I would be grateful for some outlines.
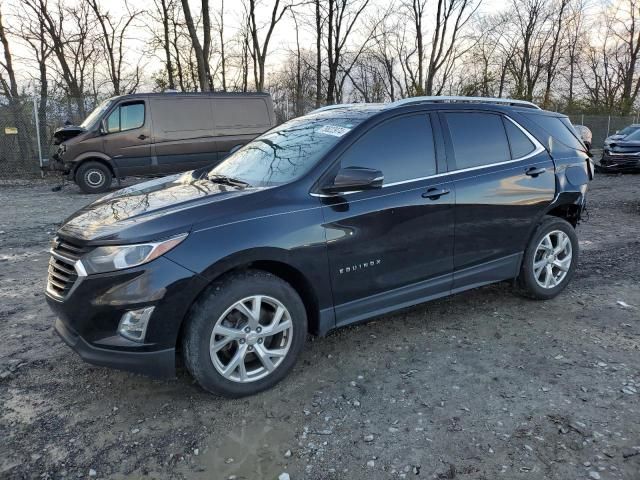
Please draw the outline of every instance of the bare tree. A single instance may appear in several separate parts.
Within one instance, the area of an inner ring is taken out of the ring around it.
[[[108,12],[103,11],[97,0],[87,0],[89,5],[94,13],[101,30],[101,35],[100,40],[102,44],[104,56],[107,62],[109,79],[112,85],[113,94],[118,95],[125,93],[132,93],[137,88],[139,81],[139,65],[136,66],[135,76],[127,75],[127,78],[123,79],[124,55],[126,48],[126,35],[127,31],[134,21],[143,12],[139,11],[131,10],[127,1],[125,0],[124,5],[127,14],[116,18]]]
[[[348,41],[353,32],[358,20],[369,3],[369,0],[328,0],[328,10],[326,18],[327,30],[327,66],[328,72],[326,101],[329,105],[336,102],[336,94],[338,90],[338,73]],[[363,44],[360,51],[364,48]]]
[[[248,0],[248,13],[247,17],[248,25],[248,29],[251,39],[251,53],[254,66],[254,74],[255,86],[257,91],[263,91],[265,83],[265,65],[270,42],[276,25],[281,21],[285,13],[292,7],[291,3],[281,5],[279,0],[275,0],[272,7],[270,19],[264,27],[266,33],[261,42],[260,37],[260,33],[263,28],[256,20],[256,12],[257,0]]]
[[[19,94],[19,89],[16,74],[14,67],[13,57],[6,29],[3,22],[2,12],[0,9],[0,42],[3,52],[3,59],[0,63],[0,85],[4,94],[8,101],[10,110],[14,118],[18,131],[18,145],[22,158],[31,158],[31,153],[22,101]]]
[[[201,43],[198,36],[196,25],[194,22],[188,0],[181,0],[186,23],[189,33],[197,64],[197,75],[200,88],[201,91],[208,91],[213,89],[212,80],[210,72],[209,61],[211,49],[211,29],[209,11],[209,0],[201,0],[201,11],[203,26],[203,42]]]
[[[82,2],[78,5],[66,6],[59,0],[52,7],[47,0],[23,0],[23,4],[29,8],[36,16],[46,32],[51,48],[56,59],[62,84],[67,94],[77,106],[77,116],[82,117],[86,116],[85,97],[85,88],[90,77],[95,71],[97,45],[94,36],[95,26],[90,17],[90,7],[88,3]]]
[[[565,19],[565,15],[568,9],[569,0],[560,0],[558,7],[552,15],[554,26],[553,26],[550,51],[548,55],[546,70],[546,80],[542,106],[546,109],[550,107],[551,93],[552,83],[556,74],[560,56],[559,53],[560,43],[563,36],[563,22]]]

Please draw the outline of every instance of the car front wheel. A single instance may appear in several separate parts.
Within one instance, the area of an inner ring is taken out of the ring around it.
[[[563,219],[556,217],[545,217],[528,244],[523,261],[518,279],[518,283],[526,295],[535,299],[550,299],[556,296],[566,287],[573,275],[577,264],[579,249],[578,239],[573,226]]]
[[[303,303],[296,291],[286,281],[264,271],[246,271],[233,274],[213,284],[194,306],[188,319],[183,339],[183,355],[188,370],[202,387],[207,391],[229,397],[240,397],[253,394],[271,387],[283,379],[293,367],[304,344],[307,332],[307,318]]]
[[[111,185],[113,178],[112,173],[106,165],[96,161],[89,161],[80,165],[75,176],[75,181],[82,191],[86,193],[103,193],[107,191]]]

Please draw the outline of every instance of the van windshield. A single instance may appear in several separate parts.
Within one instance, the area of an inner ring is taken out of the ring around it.
[[[94,127],[101,116],[109,107],[111,104],[112,100],[108,99],[99,104],[85,119],[79,126],[87,130],[90,130]]]
[[[315,115],[308,117],[303,117],[289,121],[265,133],[231,155],[208,173],[210,177],[220,175],[236,179],[255,187],[264,187],[280,185],[299,178],[308,171],[347,133],[367,117],[361,116],[346,118],[340,118]]]

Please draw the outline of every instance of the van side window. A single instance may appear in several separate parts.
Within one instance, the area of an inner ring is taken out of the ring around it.
[[[452,142],[455,156],[456,168],[462,169],[503,162],[511,159],[511,154],[501,116],[496,114],[475,112],[447,112],[445,116]]]
[[[418,114],[394,118],[374,127],[355,142],[341,157],[341,168],[352,167],[362,167],[380,170],[384,176],[384,184],[416,179],[436,174],[436,164],[434,142],[431,124],[428,116],[424,114]]]
[[[511,151],[511,155],[512,159],[518,159],[526,156],[535,150],[535,146],[518,126],[508,119],[504,117],[504,123],[508,138]]]
[[[143,126],[145,117],[144,102],[138,102],[136,103],[129,103],[121,105],[111,113],[107,120],[107,129],[109,133],[129,130],[138,128]]]

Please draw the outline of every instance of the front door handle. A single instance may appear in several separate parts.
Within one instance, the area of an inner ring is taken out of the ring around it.
[[[546,172],[546,168],[542,168],[532,167],[525,171],[525,174],[534,178],[541,174],[545,173]]]
[[[145,140],[147,137],[146,135],[142,134],[140,134],[137,138],[141,140]]]
[[[427,198],[431,200],[436,200],[440,198],[441,196],[446,195],[450,193],[450,190],[447,189],[431,188],[422,194],[422,198]]]

